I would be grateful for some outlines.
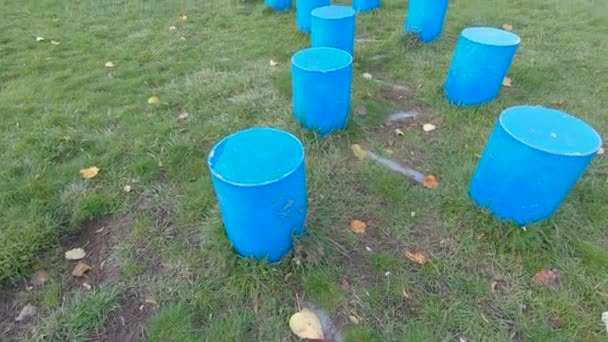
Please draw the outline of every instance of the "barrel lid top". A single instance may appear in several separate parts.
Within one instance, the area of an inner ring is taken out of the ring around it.
[[[216,144],[209,154],[208,165],[214,176],[228,183],[238,186],[258,186],[272,183],[280,180],[290,175],[304,162],[304,150],[300,141],[290,133],[281,130],[270,128],[253,128],[251,129],[243,130],[226,137]]]
[[[294,54],[292,58],[292,65],[300,69],[311,72],[330,72],[345,68],[352,64],[353,58],[351,54],[343,50],[329,47],[313,47],[311,48],[303,49]]]
[[[325,19],[341,19],[351,17],[356,14],[355,10],[348,6],[343,6],[331,5],[329,6],[325,6],[316,8],[311,12],[312,16],[313,16]]]
[[[554,154],[568,156],[584,156],[596,153],[602,145],[601,137],[590,125],[576,117],[557,110],[538,106],[517,106],[506,109],[500,116],[499,123],[508,134],[519,141],[535,149]]]
[[[470,40],[484,45],[503,46],[509,46],[518,45],[520,42],[520,37],[514,33],[496,28],[490,27],[470,27],[462,30],[462,36]]]

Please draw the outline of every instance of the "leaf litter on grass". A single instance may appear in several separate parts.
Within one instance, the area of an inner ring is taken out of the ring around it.
[[[320,319],[318,318],[316,314],[307,308],[303,308],[301,311],[297,312],[290,317],[289,321],[289,325],[292,332],[297,336],[301,338],[311,339],[316,340],[324,340],[324,336]]]

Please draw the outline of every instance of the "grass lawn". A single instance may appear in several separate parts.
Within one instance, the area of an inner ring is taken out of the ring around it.
[[[287,324],[300,302],[321,312],[336,341],[603,341],[608,336],[599,316],[608,309],[608,158],[598,155],[553,218],[523,230],[497,220],[475,207],[466,194],[467,185],[499,112],[515,104],[537,104],[556,107],[581,117],[603,134],[608,128],[608,1],[583,0],[451,0],[442,37],[431,45],[416,44],[402,35],[406,1],[385,0],[379,13],[358,15],[351,119],[347,130],[323,138],[298,126],[291,112],[290,55],[309,44],[308,37],[296,32],[294,11],[277,15],[263,8],[263,1],[216,0],[210,1],[39,1],[1,1],[0,40],[0,251],[0,340],[67,341],[296,341]],[[309,206],[308,233],[282,263],[272,265],[236,257],[226,239],[205,160],[212,144],[234,131],[254,126],[271,126],[291,131],[305,143]],[[510,26],[523,40],[509,74],[513,84],[489,105],[464,109],[447,104],[441,89],[459,32],[468,25]],[[437,177],[440,188],[429,191],[370,161],[356,159],[349,148],[354,142]],[[93,268],[85,279],[70,276],[74,263],[63,259],[65,250],[83,246],[89,255],[83,260]],[[531,284],[536,271],[557,268],[562,276],[557,291]],[[388,113],[413,109],[424,113],[420,119],[388,128],[382,125]],[[430,263],[420,266],[404,258],[405,250],[425,249],[430,255]],[[25,323],[13,321],[25,304],[35,305],[39,312]],[[44,284],[25,289],[36,270],[47,270],[50,279]],[[368,223],[366,233],[355,236],[348,226],[354,218]],[[92,166],[100,168],[97,178],[83,180],[78,170]],[[363,72],[404,87],[394,89],[363,78]],[[426,134],[419,126],[429,121],[439,128]],[[160,104],[147,104],[150,96],[158,96]]]

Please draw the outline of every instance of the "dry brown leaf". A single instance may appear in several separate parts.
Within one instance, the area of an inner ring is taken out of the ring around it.
[[[346,290],[350,290],[351,286],[349,280],[345,278],[344,277],[341,281],[340,286],[341,289]]]
[[[180,18],[180,20],[185,21],[189,18],[188,17],[187,15],[181,15]]]
[[[509,24],[503,24],[502,28],[507,31],[511,31],[513,30],[513,26]]]
[[[304,339],[320,340],[324,340],[324,336],[320,320],[313,312],[305,308],[298,312],[292,315],[289,321],[289,325],[292,332],[297,336]]]
[[[512,80],[508,77],[504,77],[503,81],[502,82],[502,86],[507,87],[511,87],[512,85]]]
[[[351,231],[354,233],[359,234],[365,233],[367,226],[368,225],[364,222],[360,220],[356,220],[356,219],[350,222]]]
[[[429,260],[429,256],[427,252],[423,250],[417,250],[413,252],[406,250],[404,253],[405,257],[409,259],[409,260],[418,264],[422,265],[426,264]]]
[[[86,253],[84,249],[80,248],[75,248],[65,252],[65,259],[70,260],[79,260],[85,257],[86,255]]]
[[[189,113],[185,112],[183,112],[178,116],[178,120],[181,121],[187,121],[189,118]]]
[[[81,169],[79,172],[81,177],[85,179],[91,179],[97,176],[99,171],[99,168],[92,166],[92,167]]]
[[[20,313],[14,320],[19,322],[31,317],[37,314],[37,309],[34,305],[26,304],[28,305],[24,306]]]
[[[557,269],[549,269],[547,270],[543,270],[536,273],[533,278],[533,283],[538,286],[544,286],[556,291],[559,287],[558,283],[561,276],[561,272]]]
[[[40,286],[46,283],[49,279],[49,273],[44,270],[39,270],[35,272],[31,282],[33,286]]]
[[[160,102],[160,100],[158,96],[152,96],[148,98],[147,103],[153,105],[159,104]]]
[[[157,302],[156,298],[152,296],[148,296],[145,300],[145,303],[155,305],[157,304]]]
[[[349,318],[351,322],[357,325],[361,324],[360,323],[359,319],[357,317],[353,315],[349,315]]]
[[[429,175],[425,177],[422,186],[428,189],[433,189],[438,188],[439,184],[436,178],[432,175]]]
[[[90,266],[85,263],[81,261],[79,261],[75,266],[72,271],[71,274],[76,277],[83,277],[86,273],[92,269]]]
[[[367,155],[367,151],[362,148],[359,144],[353,144],[352,146],[351,144],[351,149],[354,155],[359,159],[365,159]]]
[[[498,285],[497,281],[492,281],[490,285],[490,290],[491,294],[495,294],[496,293],[497,283]]]
[[[410,297],[408,293],[404,287],[402,290],[402,296],[407,299],[408,298]]]

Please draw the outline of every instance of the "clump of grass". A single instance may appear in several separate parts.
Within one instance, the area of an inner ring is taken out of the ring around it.
[[[187,306],[176,304],[158,310],[150,319],[147,326],[147,339],[151,342],[191,342],[198,341],[195,335],[194,322],[194,318],[193,314]]]

